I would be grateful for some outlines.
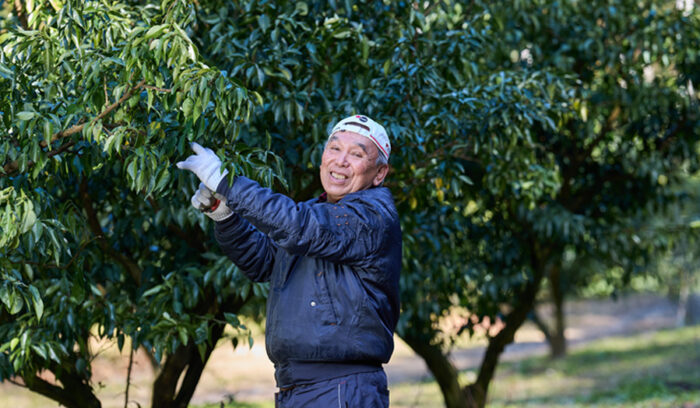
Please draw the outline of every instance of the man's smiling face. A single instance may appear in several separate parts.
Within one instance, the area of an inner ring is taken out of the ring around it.
[[[348,194],[380,185],[388,173],[388,164],[376,165],[379,151],[372,141],[365,137],[356,133],[347,131],[340,131],[331,136],[323,153],[320,169],[321,182],[330,202],[336,202]]]

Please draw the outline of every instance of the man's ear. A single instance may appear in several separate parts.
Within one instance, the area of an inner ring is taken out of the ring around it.
[[[388,164],[381,164],[379,168],[377,173],[374,179],[373,180],[373,184],[375,187],[381,185],[388,173],[389,168]]]

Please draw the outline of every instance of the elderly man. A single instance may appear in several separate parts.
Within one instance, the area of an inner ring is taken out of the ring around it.
[[[391,147],[385,129],[367,116],[357,115],[339,121],[331,131],[322,156],[320,177],[325,193],[318,198],[298,203],[284,195],[275,193],[242,176],[236,176],[232,184],[227,182],[220,160],[212,151],[193,143],[196,154],[177,164],[179,168],[193,171],[202,182],[191,203],[216,221],[215,236],[225,254],[253,281],[270,281],[267,305],[266,344],[268,356],[274,364],[277,386],[276,407],[388,407],[389,401],[386,376],[381,365],[389,360],[393,350],[393,334],[399,314],[399,276],[401,265],[401,234],[398,216],[391,194],[382,184],[388,172],[388,160]]]

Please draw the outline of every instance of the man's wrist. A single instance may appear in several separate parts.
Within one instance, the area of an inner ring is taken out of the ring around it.
[[[204,212],[208,217],[217,222],[222,221],[230,217],[233,213],[231,209],[227,207],[223,201],[217,199],[217,202],[208,210]]]

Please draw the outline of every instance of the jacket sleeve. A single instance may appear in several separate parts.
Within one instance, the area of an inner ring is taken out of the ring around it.
[[[326,259],[332,262],[361,264],[380,249],[382,237],[386,232],[386,224],[375,207],[378,203],[367,202],[359,199],[344,199],[334,204],[313,204],[309,202],[297,203],[287,196],[275,193],[253,181],[238,175],[231,187],[225,179],[218,187],[217,192],[225,197],[227,206],[248,221],[260,231],[270,237],[275,244],[293,254]]]
[[[237,214],[234,214],[230,217],[215,224],[215,237],[225,255],[235,263],[248,278],[256,282],[269,281],[274,261],[274,245],[268,237],[255,229],[251,224]]]

